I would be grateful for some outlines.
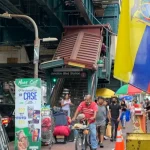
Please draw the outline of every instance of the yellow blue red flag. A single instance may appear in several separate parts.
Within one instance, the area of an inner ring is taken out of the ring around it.
[[[117,48],[116,53],[114,71],[114,77],[118,79],[127,83],[129,83],[143,90],[143,91],[150,92],[150,0],[122,0],[122,6],[119,25],[118,34]]]

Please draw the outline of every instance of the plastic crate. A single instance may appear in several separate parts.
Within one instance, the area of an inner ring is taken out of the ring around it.
[[[119,5],[117,4],[113,4],[115,5],[109,5],[105,8],[104,12],[104,16],[114,16],[119,17],[120,12],[119,11]]]

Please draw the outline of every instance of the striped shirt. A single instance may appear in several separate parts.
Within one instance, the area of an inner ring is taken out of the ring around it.
[[[79,112],[84,114],[86,119],[89,119],[94,116],[94,112],[97,112],[98,110],[97,104],[95,102],[91,102],[91,104],[90,105],[86,105],[85,101],[81,102],[77,109]],[[93,123],[96,121],[94,120],[89,120],[89,123]]]

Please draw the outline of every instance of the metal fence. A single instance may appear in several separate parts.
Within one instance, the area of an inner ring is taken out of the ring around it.
[[[0,150],[9,150],[9,145],[8,147],[9,142],[8,137],[5,130],[4,126],[2,126],[2,118],[0,114]]]

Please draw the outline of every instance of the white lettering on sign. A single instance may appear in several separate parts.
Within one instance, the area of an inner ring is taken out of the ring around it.
[[[34,80],[36,79],[32,80],[29,82],[25,80],[24,81],[22,80],[19,81],[18,84],[23,86],[27,86],[28,84],[34,86],[36,86],[38,82],[38,80]]]
[[[51,75],[56,76],[54,75],[59,76],[63,75],[66,76],[77,76],[75,75],[80,76],[80,72],[51,72]]]
[[[32,150],[38,150],[38,146],[30,146],[29,149]]]
[[[62,75],[61,71],[60,73],[54,72],[53,72],[52,71],[51,75]]]
[[[70,75],[80,75],[80,72],[71,72]]]
[[[38,81],[39,80],[31,80],[30,83],[30,85],[36,86]]]
[[[25,85],[25,87],[28,83],[28,81],[19,80],[21,81],[17,82],[20,84],[18,85]]]
[[[63,72],[63,75],[69,75],[69,72]]]

